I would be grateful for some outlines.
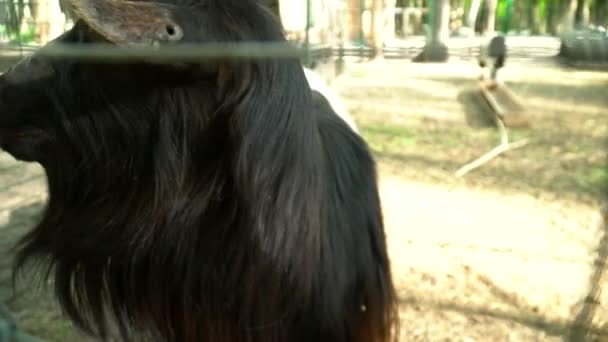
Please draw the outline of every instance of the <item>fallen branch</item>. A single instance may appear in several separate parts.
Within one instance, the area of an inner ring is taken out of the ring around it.
[[[523,139],[513,143],[502,143],[491,150],[482,156],[472,162],[465,165],[458,170],[455,174],[458,178],[486,163],[497,156],[504,152],[525,146],[529,143],[529,139]]]
[[[508,133],[505,125],[501,118],[497,117],[496,116],[497,126],[498,126],[501,137],[501,145],[509,145]]]
[[[458,177],[462,177],[467,173],[475,169],[488,162],[492,159],[504,152],[522,147],[529,143],[529,139],[523,139],[517,142],[509,143],[508,134],[506,127],[501,119],[496,116],[496,121],[500,134],[501,139],[501,143],[497,146],[488,152],[477,159],[461,167],[455,174]]]

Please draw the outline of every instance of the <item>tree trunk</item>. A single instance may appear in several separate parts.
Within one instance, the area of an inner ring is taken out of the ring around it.
[[[448,57],[447,42],[449,38],[449,22],[450,4],[449,0],[432,0],[432,12],[430,17],[432,22],[431,26],[431,34],[422,52],[412,60],[415,62],[443,62],[447,61]]]
[[[605,27],[608,26],[608,0],[596,0],[596,6],[595,10],[596,16],[595,20],[597,25],[601,25]]]
[[[496,22],[497,0],[486,0],[487,2],[487,6],[488,10],[485,31],[486,34],[493,34],[496,30],[495,28]]]
[[[576,9],[575,18],[575,27],[581,28],[589,25],[589,7],[590,1],[588,0],[578,0]]]
[[[442,45],[446,44],[449,38],[450,6],[449,0],[435,0],[435,9],[434,14],[435,18],[433,22],[433,41],[438,43]]]
[[[520,1],[514,0],[513,5],[512,28],[514,30],[518,32],[520,32],[526,28],[525,21],[525,11],[522,4],[522,1]]]
[[[475,29],[475,25],[481,3],[481,0],[472,0],[471,6],[468,14],[467,21],[467,25],[470,29],[474,31]]]
[[[22,30],[22,27],[25,22],[24,13],[24,7],[25,5],[23,1],[17,1],[9,0],[4,4],[6,12],[6,16],[4,17],[6,28],[7,34],[16,36],[16,38],[20,39],[20,34]],[[32,12],[33,11],[33,7],[31,3],[29,6]]]
[[[360,0],[348,0],[347,5],[348,17],[347,22],[348,32],[347,36],[348,40],[356,42],[363,42],[362,29],[362,12],[364,9],[364,3]]]
[[[577,11],[577,0],[563,0],[560,9],[560,21],[558,33],[568,32],[574,28],[576,9]]]
[[[386,0],[386,5],[384,11],[386,24],[384,41],[390,41],[395,38],[396,30],[395,16],[396,4],[396,0]]]
[[[382,54],[384,40],[384,36],[385,22],[383,0],[372,0],[371,17],[371,44],[374,51],[375,58]]]
[[[413,7],[416,9],[411,12],[411,18],[409,14],[408,15],[408,20],[407,18],[408,23],[411,22],[411,34],[416,35],[421,33],[424,31],[423,24],[423,14],[422,10],[421,10],[423,6],[422,1],[416,1],[416,2]]]
[[[539,21],[538,14],[539,0],[529,0],[528,3],[528,26],[532,34],[538,34],[539,32]]]
[[[546,5],[547,16],[546,17],[546,25],[545,29],[548,34],[552,35],[556,35],[557,33],[557,23],[556,16],[558,7],[558,3],[554,1],[550,2],[549,1]]]
[[[35,8],[33,17],[39,42],[44,45],[49,39],[49,13],[48,2],[43,0],[35,1],[34,8]]]

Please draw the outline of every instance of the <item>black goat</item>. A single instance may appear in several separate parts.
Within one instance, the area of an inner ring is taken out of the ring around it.
[[[130,341],[281,341],[384,342],[396,338],[397,314],[374,162],[365,142],[340,119],[322,96],[312,92],[298,59],[263,59],[175,65],[140,61],[127,64],[48,58],[38,53],[20,62],[0,77],[0,147],[19,160],[41,163],[48,178],[49,202],[40,223],[19,243],[14,273],[33,260],[43,264],[54,278],[55,294],[66,314],[84,331],[104,339],[115,337]],[[73,12],[78,18],[73,28],[58,38],[57,42],[82,45],[103,42],[119,45],[154,45],[206,42],[284,41],[282,29],[275,17],[256,0],[220,0],[164,1],[72,0]]]

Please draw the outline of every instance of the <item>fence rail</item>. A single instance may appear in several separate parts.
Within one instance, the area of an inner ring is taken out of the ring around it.
[[[308,47],[287,43],[251,42],[234,42],[230,43],[211,43],[168,46],[159,47],[147,46],[138,46],[124,47],[108,44],[92,44],[80,45],[60,43],[52,44],[41,48],[29,45],[0,44],[0,50],[4,57],[18,57],[36,52],[41,55],[53,58],[64,58],[113,62],[124,60],[142,59],[157,61],[193,62],[208,59],[239,59],[298,58],[304,60],[314,61],[339,57],[352,57],[371,58],[376,54],[373,48],[366,46],[341,46],[319,45]],[[514,46],[508,48],[508,58],[533,58],[558,56],[559,52],[559,46]],[[416,41],[401,45],[386,45],[381,52],[385,58],[398,59],[412,59],[423,50],[425,44]],[[461,43],[448,47],[448,52],[451,57],[465,59],[475,58],[479,53],[480,47],[472,43],[466,44]]]
[[[65,58],[102,61],[127,61],[135,59],[142,59],[158,61],[196,61],[225,58],[236,59],[301,58],[319,60],[334,57],[371,57],[375,54],[372,48],[365,46],[347,46],[335,47],[328,45],[319,45],[303,47],[296,44],[253,42],[246,43],[211,43],[192,45],[182,45],[159,47],[121,47],[105,44],[89,44],[80,46],[61,44],[54,44],[41,48],[37,46],[27,45],[0,44],[0,51],[7,57],[18,57],[36,52],[52,58]],[[412,244],[431,245],[442,248],[474,250],[482,254],[504,254],[516,258],[547,259],[559,262],[589,264],[595,259],[571,259],[539,254],[521,250],[517,251],[488,246],[481,246],[443,242],[408,241]],[[558,54],[560,48],[554,44],[539,46],[509,46],[509,58],[552,57]],[[412,59],[422,51],[425,42],[412,42],[404,44],[389,44],[383,48],[382,53],[385,58],[402,59]],[[472,59],[478,55],[479,48],[474,41],[459,44],[449,45],[449,55],[455,58]],[[10,212],[18,208],[44,199],[45,195],[40,193],[35,194],[29,193],[10,205],[0,204],[0,215]],[[44,176],[40,173],[24,177],[22,172],[20,178],[0,186],[0,192],[11,191],[17,187],[36,182],[40,182]],[[29,222],[25,220],[15,220],[8,224],[0,227],[0,233],[14,233],[17,228]],[[18,172],[22,165],[9,164],[3,167],[0,163],[0,174]],[[0,285],[9,279],[0,277]],[[7,248],[8,244],[2,243],[0,249]],[[598,261],[603,267],[605,263],[603,259]]]

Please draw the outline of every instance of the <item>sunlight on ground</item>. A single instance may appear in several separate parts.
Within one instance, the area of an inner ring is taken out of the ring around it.
[[[417,64],[400,61],[381,61],[367,64],[353,64],[334,85],[345,99],[364,136],[376,154],[381,170],[381,189],[391,257],[400,294],[404,299],[401,309],[405,330],[403,340],[437,341],[445,338],[449,340],[513,341],[550,340],[566,333],[565,321],[575,317],[588,290],[598,243],[602,235],[599,211],[599,182],[588,186],[590,177],[606,179],[604,164],[606,153],[602,143],[608,132],[607,94],[608,73],[562,69],[553,63],[537,64],[508,60],[504,79],[527,105],[533,118],[532,128],[511,130],[512,141],[526,137],[537,140],[529,146],[503,155],[467,175],[464,180],[455,180],[453,174],[457,168],[486,152],[499,142],[494,128],[472,128],[468,122],[473,111],[484,112],[470,103],[477,100],[467,93],[476,87],[477,68],[473,62],[454,61],[447,64]]]
[[[473,190],[464,188],[450,189],[441,186],[407,182],[394,177],[387,177],[382,179],[382,194],[393,263],[397,270],[396,276],[401,285],[410,291],[417,288],[407,283],[409,278],[406,270],[410,268],[436,275],[446,273],[458,275],[461,265],[466,265],[477,272],[485,275],[498,286],[526,298],[529,304],[548,310],[553,314],[566,318],[572,305],[576,304],[586,292],[590,269],[593,262],[592,252],[600,238],[599,213],[587,207],[571,205],[567,208],[562,206],[546,207],[542,201],[526,195],[506,196],[498,192]]]

